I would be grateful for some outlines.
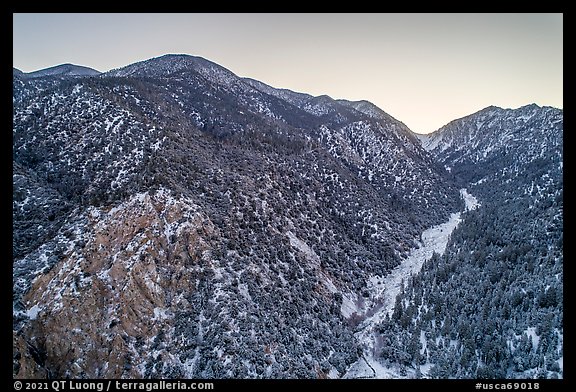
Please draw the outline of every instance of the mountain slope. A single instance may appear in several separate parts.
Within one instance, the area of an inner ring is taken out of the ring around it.
[[[429,136],[421,137],[425,147],[434,153],[439,161],[451,169],[452,174],[480,200],[481,207],[466,214],[463,221],[453,233],[445,253],[425,263],[422,271],[407,282],[402,294],[398,297],[393,316],[381,324],[381,340],[390,343],[381,353],[382,361],[402,374],[438,378],[563,378],[563,111],[558,109],[530,105],[514,110],[490,107],[467,117],[452,122]]]
[[[439,161],[449,166],[453,174],[465,181],[474,182],[482,179],[485,171],[491,175],[506,175],[500,170],[512,171],[513,173],[530,172],[525,166],[541,159],[550,159],[559,165],[562,160],[562,137],[558,133],[562,128],[562,111],[551,107],[541,107],[534,104],[515,109],[503,109],[495,107],[488,107],[474,114],[452,122],[434,133],[421,136],[423,147],[438,157]]]
[[[166,55],[92,77],[14,79],[13,155],[14,165],[14,375],[18,377],[171,377],[208,378],[285,377],[296,378],[339,377],[359,357],[351,309],[362,299],[368,279],[386,274],[403,260],[424,228],[443,221],[462,205],[457,189],[404,125],[382,112],[375,117],[353,103],[279,90],[241,77],[205,59],[182,55]],[[77,318],[77,314],[90,314],[88,319]]]

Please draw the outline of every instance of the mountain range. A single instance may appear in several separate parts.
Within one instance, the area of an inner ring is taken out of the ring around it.
[[[515,224],[523,228],[539,223],[532,231],[512,230],[518,236],[492,252],[532,240],[531,256],[554,259],[531,287],[534,305],[519,312],[518,339],[561,310],[562,243],[562,110],[532,105],[513,110],[491,107],[454,122],[430,135],[419,135],[368,101],[356,102],[278,89],[252,79],[243,78],[206,59],[187,55],[165,55],[104,73],[68,64],[30,73],[13,71],[13,376],[19,378],[340,378],[367,353],[355,332],[368,313],[379,309],[371,299],[370,281],[383,281],[421,246],[421,233],[465,209],[461,188],[468,188],[483,204],[476,211],[505,206],[520,199],[535,212],[526,223],[517,213]],[[561,377],[561,320],[555,317],[547,330],[557,355],[534,348],[534,367],[514,368],[514,350],[509,350],[506,365],[481,360],[483,341],[474,353],[485,366],[443,370],[440,356],[409,357],[370,353],[399,377],[411,374],[429,377],[493,375]],[[421,324],[424,294],[408,322],[397,315],[379,328],[385,336],[392,329],[398,341],[386,345],[405,353],[411,325]],[[435,266],[452,263],[463,243],[472,246],[464,233],[458,235]],[[553,286],[555,298],[545,307],[537,305]],[[469,212],[454,233],[466,228],[477,212]],[[430,288],[437,284],[425,268],[419,273]],[[405,304],[417,302],[404,291]]]
[[[74,77],[95,76],[101,74],[101,72],[88,67],[71,64],[67,63],[28,73],[25,73],[18,69],[14,68],[13,75],[21,79],[51,77]]]

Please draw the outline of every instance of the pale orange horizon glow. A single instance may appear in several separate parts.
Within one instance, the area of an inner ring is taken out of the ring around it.
[[[432,132],[450,121],[470,114],[490,105],[513,108],[532,103],[563,108],[563,14],[243,14],[13,14],[13,66],[27,72],[65,63],[73,63],[105,71],[168,53],[183,53],[203,57],[219,64],[240,76],[256,79],[275,87],[316,95],[328,95],[334,98],[371,101],[418,133]]]

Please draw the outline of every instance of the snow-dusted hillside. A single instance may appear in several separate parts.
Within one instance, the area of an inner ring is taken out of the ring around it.
[[[513,111],[492,107],[453,122],[431,135],[415,135],[402,123],[368,101],[351,102],[280,89],[240,76],[206,59],[185,55],[165,55],[99,74],[74,66],[59,66],[30,75],[13,70],[13,376],[19,378],[291,378],[398,377],[475,378],[561,377],[563,368],[563,226],[563,111],[531,105]]]
[[[550,158],[559,163],[562,159],[562,138],[560,133],[563,126],[563,115],[562,110],[550,107],[542,107],[533,104],[515,109],[504,109],[492,106],[459,120],[455,120],[438,130],[428,135],[419,135],[423,147],[431,152],[457,175],[467,176],[476,175],[468,180],[472,182],[482,180],[479,171],[470,170],[471,165],[481,166],[483,170],[491,175],[497,176],[505,174],[502,170],[511,171],[517,173],[522,172],[524,166],[539,159],[547,159],[547,154],[551,151],[557,152]]]
[[[423,143],[463,186],[467,187],[482,204],[480,208],[464,215],[462,223],[454,230],[444,254],[424,263],[422,271],[406,281],[390,320],[385,320],[378,327],[382,348],[378,354],[380,363],[386,368],[397,369],[400,376],[442,378],[563,378],[563,111],[558,109],[529,105],[515,110],[491,107],[451,123],[432,134],[421,138]]]
[[[371,275],[384,276],[405,258],[423,229],[442,222],[462,206],[457,190],[402,124],[382,113],[378,118],[329,97],[307,97],[243,79],[207,60],[185,55],[166,55],[94,77],[43,76],[38,78],[14,77],[13,180],[14,284],[14,374],[19,377],[185,377],[189,378],[338,377],[359,357],[356,344],[346,307],[366,290]],[[74,318],[74,314],[91,313],[90,319]]]

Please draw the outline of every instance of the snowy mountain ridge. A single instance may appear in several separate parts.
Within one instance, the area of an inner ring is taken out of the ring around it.
[[[19,72],[18,75],[25,78],[34,78],[51,77],[58,76],[75,77],[96,76],[102,73],[94,69],[88,67],[82,66],[67,63],[63,64],[36,71],[25,73],[15,68],[15,72]]]
[[[501,144],[523,138],[528,138],[532,136],[529,132],[540,128],[532,128],[531,124],[539,119],[547,117],[555,117],[551,124],[558,120],[558,114],[562,110],[550,107],[540,107],[535,104],[529,104],[516,109],[507,109],[491,106],[458,120],[454,120],[445,126],[434,132],[418,136],[426,150],[436,154],[445,153],[448,149],[460,152],[465,148],[473,147],[475,153],[484,155],[496,148],[495,143]]]
[[[548,169],[561,167],[561,152],[546,160],[558,145],[559,113],[535,114],[524,122],[525,113],[491,113],[488,131],[518,123],[517,135],[526,124],[538,144],[518,139],[513,156],[533,159],[544,178],[517,175],[504,141],[488,152],[484,132],[469,138],[467,125],[454,122],[453,144],[439,153],[426,151],[406,126],[367,101],[352,102],[274,88],[258,81],[240,77],[211,61],[187,55],[167,55],[129,65],[97,76],[48,76],[28,79],[14,70],[13,93],[13,316],[13,375],[19,377],[131,378],[343,378],[362,357],[366,342],[355,335],[356,327],[379,311],[378,298],[395,305],[390,316],[372,317],[373,361],[403,377],[417,374],[417,362],[425,361],[419,373],[430,378],[445,373],[432,339],[404,327],[434,328],[425,312],[433,306],[411,307],[419,299],[392,299],[418,292],[418,283],[449,255],[478,242],[464,235],[484,213],[514,197],[518,188],[540,223],[532,238],[536,257],[542,257],[538,241],[557,241],[559,217],[558,173]],[[557,306],[558,285],[545,269],[542,286],[556,289],[535,294],[536,305]],[[482,206],[466,213],[451,236],[442,224],[473,203],[459,188],[468,188]],[[414,258],[440,237],[445,241],[445,255],[420,263]],[[522,320],[515,336],[527,330],[546,343],[543,324]],[[424,344],[420,354],[401,346],[416,334]],[[398,286],[399,271],[410,271],[411,292]],[[479,357],[488,370],[500,375],[501,367]],[[475,374],[466,361],[456,376]],[[428,286],[444,284],[444,268]],[[439,298],[435,291],[417,297],[426,301]],[[481,229],[492,237],[499,227]],[[493,196],[486,189],[501,189],[503,193]],[[395,339],[387,334],[394,322]],[[551,137],[538,138],[540,128]],[[472,304],[493,295],[486,292]],[[521,178],[534,180],[518,187]],[[90,314],[89,319],[79,319],[76,314]],[[463,149],[458,143],[474,143]]]

